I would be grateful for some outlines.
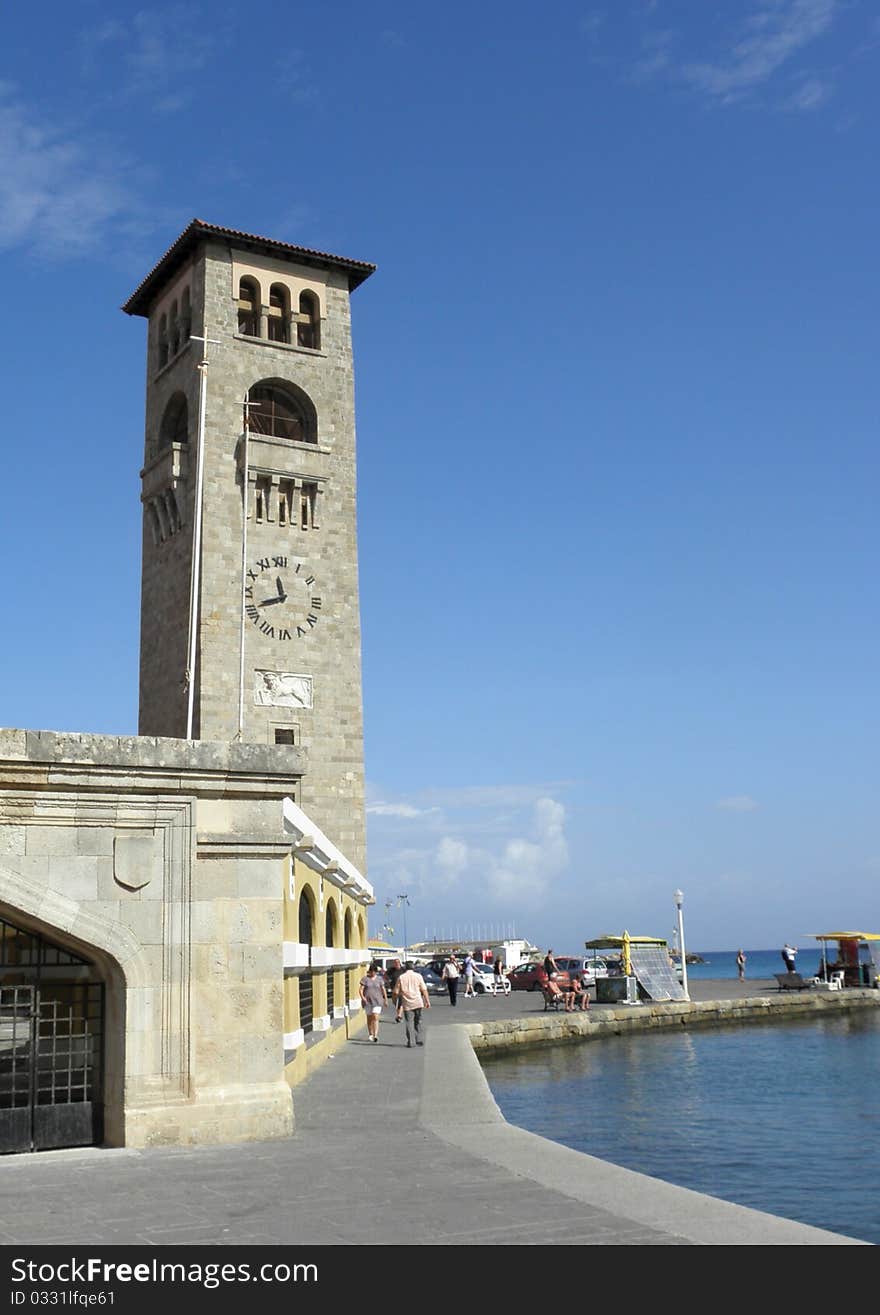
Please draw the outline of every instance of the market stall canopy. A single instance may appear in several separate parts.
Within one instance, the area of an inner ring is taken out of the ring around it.
[[[625,941],[632,945],[667,945],[666,939],[643,936],[621,935],[607,934],[598,938],[584,942],[585,948],[590,949],[615,949],[620,950],[623,946]]]
[[[880,941],[880,933],[870,933],[859,931],[834,931],[836,932],[810,934],[813,939],[822,940],[849,940],[872,941]]]

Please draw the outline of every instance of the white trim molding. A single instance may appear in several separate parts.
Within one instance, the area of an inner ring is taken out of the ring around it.
[[[310,946],[306,943],[283,941],[283,967],[286,972],[308,969],[310,965]]]
[[[294,1051],[304,1044],[305,1037],[303,1029],[298,1029],[294,1031],[283,1035],[283,1047],[285,1051]]]
[[[285,797],[282,805],[284,829],[296,854],[306,865],[365,906],[375,902],[373,888],[358,870],[289,797]]]
[[[330,1015],[324,1015],[322,1016],[318,1016],[313,1019],[313,1030],[316,1032],[324,1032],[330,1030],[331,1020]]]
[[[341,968],[347,966],[352,962],[348,956],[350,952],[342,948],[329,946],[327,947],[313,946],[311,954],[312,968]]]

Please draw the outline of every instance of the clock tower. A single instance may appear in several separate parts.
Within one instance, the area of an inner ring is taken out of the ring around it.
[[[142,479],[143,529],[139,732],[143,735],[303,746],[309,754],[298,803],[358,868],[365,866],[363,751],[356,517],[356,473],[350,295],[373,271],[374,266],[193,220],[122,308],[148,320],[145,453]]]

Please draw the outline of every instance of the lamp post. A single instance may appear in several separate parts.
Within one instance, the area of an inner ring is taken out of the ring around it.
[[[406,910],[410,903],[408,895],[400,893],[397,897],[397,907],[403,907],[404,935],[404,960],[408,959],[407,950],[408,946],[406,922]]]
[[[686,957],[682,908],[684,895],[680,889],[676,889],[673,895],[674,902],[677,910],[678,932],[678,940],[682,972],[682,985],[685,997],[689,1000]]]

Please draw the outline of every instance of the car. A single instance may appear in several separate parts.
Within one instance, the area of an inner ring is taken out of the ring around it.
[[[608,967],[604,960],[578,956],[573,957],[555,955],[555,959],[559,969],[564,970],[571,974],[582,973],[586,978],[588,985],[595,985],[596,979],[609,976]]]
[[[513,990],[523,990],[536,991],[541,989],[542,984],[546,977],[542,962],[531,962],[518,965],[508,973],[507,977]],[[559,970],[556,979],[561,988],[565,989],[569,985],[570,979],[568,970]]]
[[[501,985],[496,985],[493,966],[487,964],[475,963],[474,980],[474,989],[479,994],[485,993],[494,994],[509,994],[511,990],[511,983],[503,975],[499,978]]]
[[[446,994],[446,984],[439,972],[437,972],[433,964],[426,964],[424,965],[416,965],[414,971],[418,973],[424,979],[426,987],[429,993]]]

